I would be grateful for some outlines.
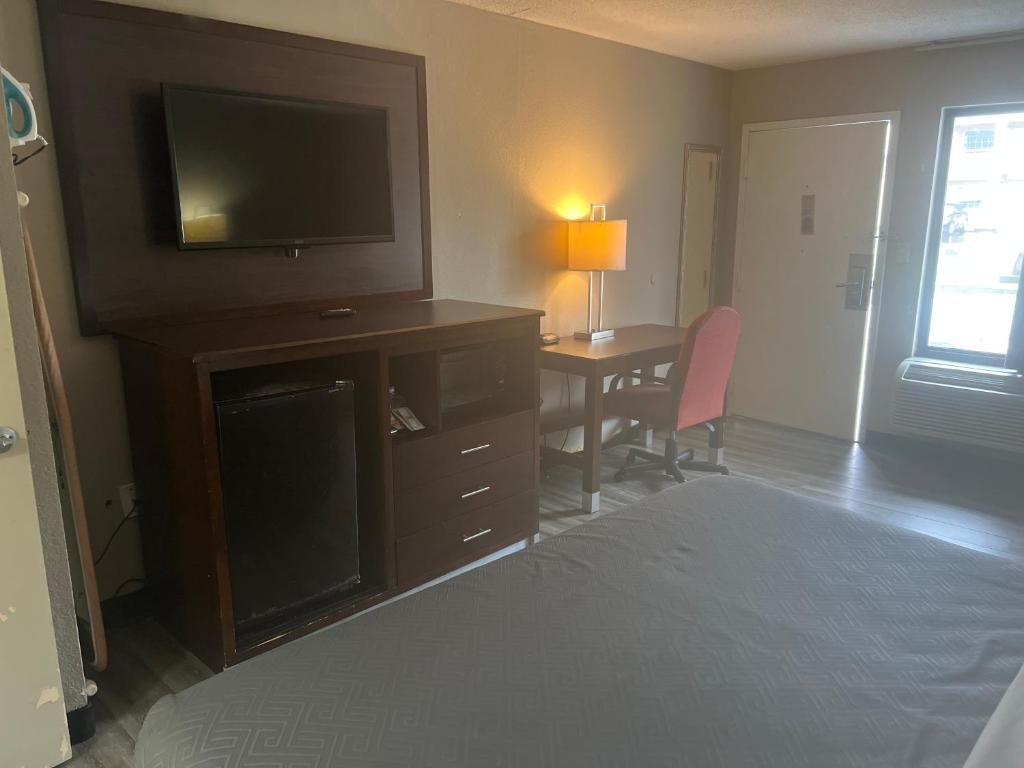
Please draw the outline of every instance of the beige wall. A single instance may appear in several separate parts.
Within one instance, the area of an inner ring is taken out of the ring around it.
[[[1017,42],[935,50],[930,52],[892,51],[739,72],[734,75],[721,218],[722,267],[717,288],[720,301],[731,296],[732,260],[736,220],[738,154],[743,123],[890,111],[901,111],[886,263],[881,296],[878,345],[869,398],[867,428],[888,432],[896,366],[912,351],[941,109],[945,106],[1024,101],[1024,42]]]
[[[630,219],[629,270],[608,276],[606,320],[612,325],[649,321],[673,323],[684,142],[724,143],[731,75],[722,70],[435,0],[306,0],[300,3],[265,0],[150,0],[136,4],[421,54],[427,61],[435,295],[544,308],[544,329],[564,334],[585,323],[584,276],[564,271],[555,254],[564,230],[553,226],[562,213],[584,214],[589,201],[608,201],[610,215]],[[79,338],[53,152],[49,151],[19,170],[20,184],[33,198],[29,221],[70,390],[94,544],[103,544],[120,518],[115,488],[132,480],[116,348],[108,338]],[[33,0],[3,0],[3,60],[18,77],[33,84],[44,134],[51,133]],[[126,527],[99,570],[102,594],[108,595],[123,579],[141,574],[136,529]],[[545,378],[546,407],[557,407],[560,381]]]

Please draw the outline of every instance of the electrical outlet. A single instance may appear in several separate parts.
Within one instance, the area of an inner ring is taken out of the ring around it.
[[[134,511],[137,500],[134,483],[129,483],[119,487],[119,498],[123,516],[127,517]]]

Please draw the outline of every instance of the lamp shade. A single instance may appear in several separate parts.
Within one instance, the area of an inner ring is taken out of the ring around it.
[[[625,270],[627,234],[627,220],[569,221],[568,226],[568,268],[572,270],[597,271]]]

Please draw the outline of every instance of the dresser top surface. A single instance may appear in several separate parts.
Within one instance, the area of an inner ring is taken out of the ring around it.
[[[353,316],[324,318],[316,311],[270,315],[259,315],[161,325],[118,324],[112,329],[115,336],[155,346],[168,353],[200,359],[209,359],[224,355],[285,348],[415,331],[541,317],[545,312],[539,310],[446,299],[400,303],[359,308]]]

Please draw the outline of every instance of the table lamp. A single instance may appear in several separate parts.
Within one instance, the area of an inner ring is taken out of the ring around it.
[[[573,335],[577,339],[593,341],[614,337],[614,329],[603,329],[604,272],[611,270],[620,271],[625,269],[627,230],[627,220],[606,220],[606,204],[592,203],[589,221],[569,221],[568,226],[568,269],[589,271],[588,318],[587,331],[578,331]],[[597,327],[593,323],[594,272],[600,272]]]

